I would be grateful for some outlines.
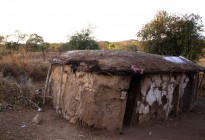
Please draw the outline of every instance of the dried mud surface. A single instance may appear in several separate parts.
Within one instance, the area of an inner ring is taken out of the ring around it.
[[[192,112],[181,114],[179,118],[170,117],[167,121],[152,120],[146,123],[137,126],[125,127],[123,129],[124,134],[121,135],[114,132],[110,132],[103,130],[97,130],[87,127],[83,127],[75,125],[70,124],[65,120],[55,114],[55,110],[53,108],[45,107],[43,112],[37,112],[37,110],[31,109],[22,109],[18,111],[7,110],[6,112],[0,112],[0,140],[79,140],[84,139],[99,140],[103,139],[120,140],[132,140],[136,139],[141,140],[150,140],[148,139],[157,140],[174,140],[172,139],[179,140],[183,139],[190,140],[205,140],[205,97],[201,97],[196,108]],[[37,124],[32,123],[33,118],[39,113],[41,117],[41,123]]]

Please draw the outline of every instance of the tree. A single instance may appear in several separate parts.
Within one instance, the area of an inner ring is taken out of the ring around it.
[[[4,42],[5,38],[3,35],[0,35],[0,60],[2,56],[5,52],[5,46]]]
[[[22,42],[26,39],[24,38],[28,35],[22,33],[18,30],[16,30],[14,34],[8,35],[3,38],[6,40],[5,43],[6,48],[10,50],[11,51],[18,51],[19,47],[21,43]],[[12,41],[7,41],[10,40]]]
[[[20,43],[20,41],[24,41],[26,36],[28,35],[22,33],[18,30],[16,30],[14,36],[13,34],[14,39],[15,37],[17,41],[14,42],[17,42],[18,45]]]
[[[2,51],[4,47],[5,49],[5,43],[4,45],[5,41],[5,37],[2,35],[0,35],[0,54]]]
[[[63,52],[68,50],[69,46],[67,41],[66,43],[60,43],[58,48],[56,49],[60,52]]]
[[[86,28],[88,29],[82,29],[81,32],[77,32],[73,35],[70,38],[68,44],[68,50],[94,50],[99,49],[99,47],[97,43],[94,39],[95,38],[91,36],[92,32],[92,29],[90,28]]]
[[[26,42],[26,50],[29,51],[27,50],[36,51],[44,51],[45,50],[45,46],[44,48],[45,45],[43,45],[44,42],[43,37],[40,36],[36,34],[30,34],[28,40]]]
[[[202,39],[201,33],[203,30],[203,26],[201,18],[199,15],[192,14],[188,15],[169,14],[165,11],[159,11],[151,22],[144,25],[141,30],[137,33],[137,35],[142,43],[146,52],[158,54],[163,55],[170,55],[177,56],[181,55],[189,59],[193,60],[197,60],[203,53],[203,49],[205,48],[205,44],[203,40]]]
[[[10,41],[5,43],[6,49],[10,50],[10,52],[13,51],[18,51],[20,44],[17,42]]]
[[[112,50],[122,50],[133,51],[135,51],[133,52],[138,51],[139,43],[140,45],[139,41],[135,40],[131,40],[133,39],[129,40],[128,40],[116,42],[109,43],[108,47],[107,48],[107,49]]]
[[[43,54],[43,60],[45,61],[46,58],[45,53],[46,49],[49,47],[49,43],[44,42],[44,41],[43,37],[42,37],[37,34],[30,34],[28,40],[26,42],[26,50],[29,51],[41,51]]]
[[[116,48],[115,44],[111,43],[111,45],[110,43],[108,47],[109,49],[110,50],[114,50]]]
[[[0,44],[3,43],[3,42],[5,38],[3,35],[0,35]]]
[[[47,51],[50,45],[48,42],[43,42],[41,45],[41,50],[43,54],[43,59],[45,62],[46,58],[45,51]]]

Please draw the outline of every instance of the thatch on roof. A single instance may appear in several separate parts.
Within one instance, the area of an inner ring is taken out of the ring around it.
[[[51,64],[71,64],[71,65],[74,70],[83,71],[89,71],[99,73],[123,74],[128,74],[133,73],[135,72],[131,70],[131,65],[135,65],[140,69],[144,69],[144,73],[153,73],[182,72],[200,72],[205,71],[205,69],[202,67],[182,57],[178,57],[178,59],[181,59],[182,63],[174,62],[166,60],[164,56],[153,54],[146,53],[142,52],[120,51],[97,50],[79,50],[77,51],[69,51],[61,55],[56,57],[51,60]]]

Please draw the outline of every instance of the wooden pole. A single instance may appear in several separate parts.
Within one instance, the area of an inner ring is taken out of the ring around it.
[[[185,73],[182,73],[181,78],[180,76],[179,88],[178,92],[177,103],[175,113],[176,113],[176,117],[178,117],[179,109],[180,111],[179,107],[181,95],[182,93],[181,94],[182,90],[182,86],[184,78]]]
[[[189,110],[192,110],[194,106],[194,100],[196,95],[196,91],[197,89],[196,89],[198,87],[197,85],[198,85],[198,79],[199,79],[199,76],[198,73],[194,73],[194,75],[196,75],[194,76],[195,77],[193,82],[193,84],[192,83],[193,91],[191,95],[191,99],[190,100]],[[196,76],[196,77],[195,76]]]
[[[169,87],[171,82],[172,74],[173,73],[170,73],[168,82],[167,83],[167,96],[169,93]],[[170,107],[168,102],[168,108],[166,112],[165,121],[169,120],[168,119],[169,114],[170,110]],[[169,99],[168,101],[170,102]]]
[[[51,73],[52,67],[52,63],[49,67],[46,80],[45,89],[44,95],[43,98],[43,106],[45,103],[45,101],[48,88],[48,85]]]
[[[198,97],[200,92],[200,88],[203,80],[205,76],[205,73],[203,71],[203,75],[199,82],[197,89],[198,89],[197,92],[197,100],[198,102]]]
[[[59,108],[61,99],[62,89],[62,85],[63,77],[64,65],[61,65],[61,71],[60,80],[59,87],[59,91],[57,95],[57,106],[56,111],[59,111],[60,107]]]

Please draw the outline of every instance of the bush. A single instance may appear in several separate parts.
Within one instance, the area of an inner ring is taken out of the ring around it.
[[[11,76],[17,79],[18,83],[19,82],[22,80],[21,77],[31,78],[34,81],[44,80],[46,79],[47,71],[50,63],[43,61],[43,56],[42,59],[39,55],[39,53],[28,54],[27,52],[21,51],[23,52],[8,54],[10,55],[2,56],[2,57],[0,61],[0,71],[2,71],[4,76]]]
[[[34,87],[31,80],[30,79],[23,81],[25,82],[19,83],[13,78],[11,77],[4,77],[2,71],[0,74],[0,111],[7,108],[8,107],[15,107],[20,106],[22,107],[29,106],[30,102],[29,104],[28,98],[30,100],[32,97],[32,92],[34,88]]]
[[[58,52],[64,52],[70,50],[68,43],[61,43],[58,48],[57,47]]]
[[[41,85],[43,85],[46,79],[48,68],[50,64],[46,61],[44,61],[44,58],[40,52],[27,52],[23,50],[19,50],[18,52],[15,52],[2,56],[0,60],[0,111],[1,111],[8,107],[12,106],[12,108],[16,106],[30,106],[30,104],[33,108],[33,104],[28,100],[33,100],[34,90],[34,85],[31,81],[37,82],[36,85],[38,88],[40,82]],[[50,58],[56,55],[56,53],[49,53],[45,55],[49,58]]]
[[[169,14],[165,11],[159,11],[156,15],[153,20],[143,26],[141,30],[137,33],[137,35],[142,42],[145,51],[149,53],[153,53],[163,55],[168,55],[179,56],[181,55],[191,60],[197,60],[202,56],[204,55],[205,41],[204,43],[203,37],[202,35],[204,26],[202,22],[202,18],[198,15],[193,14],[187,15],[188,14],[183,15],[175,14]]]
[[[92,29],[88,28],[89,29],[84,29],[80,31],[82,32],[77,32],[73,35],[70,38],[68,44],[64,44],[67,45],[67,50],[98,50],[100,49],[98,43],[93,39],[95,38],[91,36],[92,32]]]

